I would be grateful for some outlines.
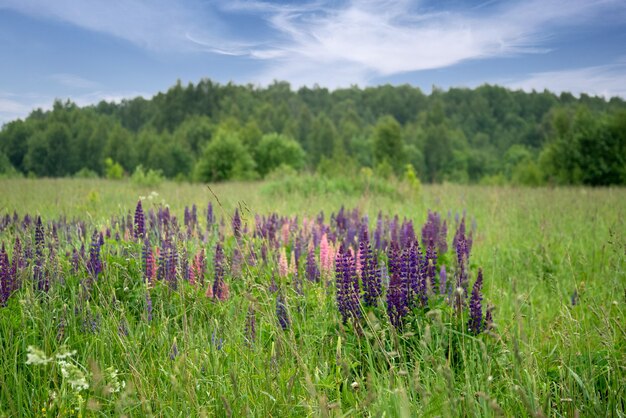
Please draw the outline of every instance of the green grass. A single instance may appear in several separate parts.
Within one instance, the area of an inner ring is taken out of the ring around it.
[[[44,296],[26,288],[10,299],[9,306],[0,309],[0,416],[147,416],[305,416],[349,416],[353,415],[426,416],[624,416],[626,400],[626,189],[548,188],[535,189],[445,185],[423,187],[420,196],[395,183],[375,187],[334,184],[320,186],[308,180],[297,183],[229,183],[206,186],[166,182],[155,188],[142,188],[127,182],[96,180],[19,180],[0,180],[0,213],[39,214],[45,221],[61,217],[87,219],[98,228],[110,223],[111,216],[132,212],[139,197],[159,193],[145,207],[163,202],[181,219],[184,207],[195,203],[202,210],[210,200],[228,225],[234,207],[241,207],[244,221],[253,226],[255,214],[275,213],[311,217],[323,210],[327,217],[342,206],[361,209],[373,223],[378,212],[413,219],[417,227],[425,221],[428,208],[452,217],[464,211],[478,224],[471,259],[473,271],[482,265],[485,277],[484,297],[495,305],[496,331],[473,338],[452,325],[445,311],[428,314],[399,334],[385,322],[384,311],[368,316],[361,333],[341,324],[332,290],[306,282],[302,296],[283,282],[292,327],[286,333],[276,323],[275,296],[267,290],[271,272],[249,266],[239,277],[228,277],[232,298],[220,304],[204,298],[204,289],[181,285],[175,293],[158,283],[152,291],[154,321],[145,321],[145,290],[136,258],[142,249],[130,243],[105,244],[106,273],[88,303],[80,302],[80,275],[71,274],[68,262],[58,263],[65,283]],[[87,391],[74,391],[62,377],[58,364],[25,365],[28,345],[37,346],[50,355],[66,347],[77,352],[73,361],[85,371],[91,386]],[[249,305],[256,313],[258,337],[254,345],[245,344],[245,323]],[[115,393],[106,368],[117,368],[126,387]],[[85,317],[97,318],[98,332],[93,334],[83,323]],[[13,243],[10,231],[0,232],[0,242]],[[180,354],[170,360],[174,340]],[[580,298],[574,307],[570,299],[575,290]]]

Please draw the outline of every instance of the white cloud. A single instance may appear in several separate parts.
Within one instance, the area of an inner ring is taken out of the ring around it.
[[[0,0],[0,8],[9,8],[28,15],[57,20],[75,25],[85,29],[109,34],[131,42],[141,47],[153,50],[181,50],[194,46],[184,38],[187,32],[196,32],[210,39],[216,31],[222,29],[219,21],[213,17],[210,9],[203,6],[199,0],[186,1],[180,0],[112,0],[105,1],[95,0]]]
[[[257,82],[266,83],[274,79],[286,79],[297,85],[319,83],[332,87],[365,82],[373,77],[452,66],[463,61],[526,53],[540,53],[549,51],[545,46],[551,31],[561,26],[573,26],[583,24],[616,9],[624,11],[624,4],[612,0],[593,2],[582,0],[563,1],[555,0],[510,2],[480,9],[480,15],[475,10],[437,12],[420,8],[421,3],[406,1],[352,1],[338,8],[327,5],[299,8],[293,5],[281,6],[259,2],[235,3],[228,7],[233,10],[263,13],[268,22],[280,35],[270,48],[264,46],[250,51],[250,56],[267,61],[269,67],[258,78]]]
[[[591,95],[601,96],[608,99],[615,96],[626,98],[626,61],[620,61],[613,64],[555,71],[534,73],[527,78],[502,83],[511,88],[520,89],[527,91],[547,89],[556,93],[567,92],[577,95],[584,93]]]
[[[62,73],[52,74],[50,78],[61,85],[65,87],[80,89],[91,89],[99,87],[99,83],[87,79],[74,74]]]

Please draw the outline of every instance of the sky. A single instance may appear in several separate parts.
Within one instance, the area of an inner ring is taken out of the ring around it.
[[[432,88],[473,87],[488,83],[516,89],[561,92],[626,98],[626,0],[397,0],[329,1],[157,0],[0,0],[0,124],[26,116],[35,108],[50,109],[55,99],[70,99],[81,106],[139,96],[149,98],[180,81],[185,84],[207,78],[220,82],[266,86],[276,80],[289,82],[293,89],[317,85],[329,88],[409,83],[429,94]]]

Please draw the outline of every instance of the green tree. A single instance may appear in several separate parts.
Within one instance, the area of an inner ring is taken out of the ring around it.
[[[282,165],[287,165],[296,170],[302,169],[305,161],[305,154],[301,146],[295,140],[284,135],[274,133],[264,135],[256,148],[255,158],[259,174],[263,177],[275,169]]]
[[[392,165],[396,173],[400,173],[404,168],[405,157],[404,152],[404,148],[402,138],[402,130],[400,125],[393,116],[387,115],[380,118],[379,119],[374,129],[373,149],[374,153],[374,157],[376,164],[380,164],[386,161]]]
[[[216,181],[223,181],[231,179],[252,179],[256,177],[255,166],[254,160],[239,138],[236,133],[220,131],[216,136],[206,147],[201,157],[198,161],[195,168],[195,176],[196,180],[205,182]]]

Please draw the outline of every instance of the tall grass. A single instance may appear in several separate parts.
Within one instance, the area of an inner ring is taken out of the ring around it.
[[[310,186],[306,193],[281,188],[281,183],[233,183],[204,186],[165,182],[153,190],[124,182],[96,180],[15,180],[0,180],[0,213],[38,214],[49,220],[60,216],[89,218],[98,228],[110,222],[110,216],[130,213],[140,196],[152,196],[152,204],[164,202],[181,218],[185,206],[205,207],[210,200],[228,225],[234,207],[240,207],[244,222],[252,226],[256,212],[312,217],[322,210],[328,215],[343,205],[369,214],[372,223],[378,211],[409,217],[421,226],[429,208],[452,218],[464,211],[477,225],[471,267],[483,266],[485,276],[484,297],[495,304],[495,331],[474,337],[453,326],[445,309],[435,309],[405,330],[396,330],[375,310],[366,314],[361,331],[341,323],[331,289],[305,281],[301,294],[286,282],[282,286],[291,327],[284,331],[276,319],[276,294],[267,289],[272,272],[249,265],[239,277],[229,277],[232,298],[219,304],[204,297],[204,289],[182,284],[175,292],[160,282],[152,289],[153,321],[146,321],[146,295],[139,262],[140,246],[122,242],[105,245],[106,274],[98,281],[91,300],[81,303],[79,282],[84,278],[72,273],[68,262],[59,263],[65,285],[53,287],[49,294],[40,294],[27,287],[0,310],[0,414],[8,416],[187,416],[301,416],[305,415],[472,416],[617,416],[625,414],[626,383],[626,189],[532,189],[444,185],[423,187],[420,196],[404,190],[390,192],[368,189],[349,193],[337,192],[345,186]],[[25,364],[29,345],[41,348],[48,356],[76,349],[71,361],[88,376],[90,390],[77,392],[63,376],[56,360],[44,365]],[[257,337],[253,344],[248,340],[245,327],[249,308],[256,314]],[[116,368],[125,386],[116,391],[112,371]],[[3,232],[0,240],[9,243],[9,232]]]

